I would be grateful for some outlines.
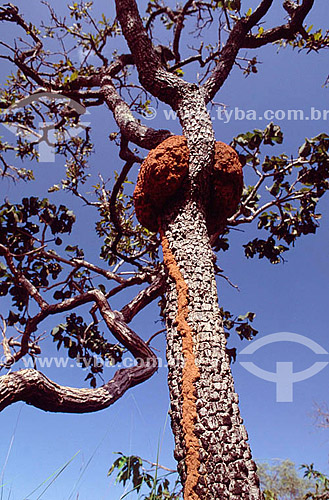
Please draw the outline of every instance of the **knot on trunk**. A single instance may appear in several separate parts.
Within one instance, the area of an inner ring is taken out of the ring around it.
[[[154,149],[150,151],[140,168],[134,195],[134,202],[137,219],[145,227],[153,232],[158,232],[158,219],[169,200],[177,194],[188,172],[189,158],[189,151],[186,138],[182,136],[171,136]],[[242,167],[237,154],[234,149],[222,142],[215,142],[214,165],[210,180],[210,192],[207,210],[207,225],[210,235],[225,229],[227,218],[234,214],[240,201],[243,187],[243,178]]]

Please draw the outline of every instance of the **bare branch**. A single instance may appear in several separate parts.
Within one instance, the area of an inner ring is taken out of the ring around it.
[[[126,139],[146,149],[152,149],[172,134],[167,130],[156,130],[141,124],[139,122],[133,115],[128,105],[121,97],[116,90],[110,77],[107,76],[102,79],[101,86],[101,90],[107,105],[112,112],[115,120],[120,130]]]
[[[147,345],[151,345],[150,344],[154,338],[161,334],[162,333],[166,332],[166,328],[164,328],[156,332],[146,341]]]
[[[247,17],[243,17],[237,21],[232,29],[225,45],[221,51],[219,60],[211,75],[202,87],[206,95],[206,102],[212,100],[227,78],[233,66],[239,51],[243,46],[247,34],[269,10],[274,0],[262,0],[254,13]]]
[[[173,51],[177,63],[180,60],[179,47],[180,40],[182,31],[184,27],[184,24],[185,16],[189,8],[194,2],[194,0],[188,0],[185,4],[184,6],[177,16],[177,19],[174,32]]]
[[[305,18],[313,6],[315,0],[304,0],[300,6],[296,6],[294,10],[289,12],[291,18],[289,22],[265,31],[261,34],[256,36],[252,35],[247,35],[241,48],[257,48],[282,39],[289,40],[294,38],[297,33],[303,31],[303,23]]]
[[[143,290],[128,304],[122,308],[120,312],[125,322],[128,323],[132,320],[135,315],[155,299],[159,296],[164,293],[165,287],[165,277],[162,271],[158,273],[158,274],[151,284],[147,288]]]
[[[128,174],[132,167],[134,163],[133,161],[127,161],[121,171],[113,187],[109,203],[109,213],[111,222],[113,223],[120,237],[123,235],[128,236],[132,236],[135,232],[124,227],[123,228],[122,222],[118,214],[117,209],[117,197]]]
[[[329,428],[329,408],[327,404],[323,403],[324,404],[319,404],[315,403],[314,406],[315,408],[314,415],[316,419],[316,423],[317,427],[324,428]]]
[[[147,32],[150,28],[153,22],[156,17],[162,14],[166,14],[174,23],[176,20],[176,13],[171,9],[167,6],[163,6],[153,11],[148,19],[145,28]]]
[[[147,463],[153,467],[159,468],[166,471],[174,473],[178,472],[176,471],[178,470],[174,470],[161,465],[157,463],[152,462],[146,459],[142,458],[142,461],[146,463]]]
[[[14,362],[15,361],[10,349],[10,342],[7,338],[6,335],[7,325],[5,320],[1,314],[0,317],[3,324],[4,325],[0,326],[0,331],[1,329],[3,339],[1,343],[3,348],[4,357],[4,361],[3,365],[7,367],[11,366]]]
[[[58,255],[53,251],[46,252],[42,251],[42,256],[48,259],[53,259],[59,262],[61,262],[73,267],[77,270],[82,267],[90,270],[104,277],[109,280],[113,280],[121,284],[125,283],[127,280],[112,272],[99,267],[82,259],[76,258],[70,260],[65,258]]]

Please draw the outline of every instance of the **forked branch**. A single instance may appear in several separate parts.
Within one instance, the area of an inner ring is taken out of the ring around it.
[[[261,34],[253,35],[249,33],[260,21],[266,15],[273,3],[273,0],[262,0],[254,12],[249,16],[243,17],[237,21],[232,29],[225,45],[221,51],[219,60],[211,75],[203,86],[206,96],[206,101],[210,102],[226,80],[233,66],[239,51],[242,48],[256,48],[283,39],[288,40],[293,39],[302,28],[303,21],[313,6],[315,0],[303,0],[301,5],[296,7],[290,15],[290,19],[288,23],[265,31]]]

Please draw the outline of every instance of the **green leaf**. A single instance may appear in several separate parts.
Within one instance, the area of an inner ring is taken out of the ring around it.
[[[310,155],[311,151],[311,144],[306,140],[303,145],[299,148],[298,152],[300,157],[305,158]]]
[[[72,252],[76,251],[78,247],[75,245],[76,246],[68,245],[67,245],[65,249],[66,252]]]
[[[62,300],[63,298],[63,292],[58,290],[54,292],[53,296],[55,300]]]
[[[52,186],[53,187],[48,188],[48,192],[50,193],[58,191],[61,189],[60,185],[56,184]]]
[[[75,359],[77,357],[78,353],[78,348],[76,344],[72,344],[69,349],[68,352],[68,356],[73,359]]]

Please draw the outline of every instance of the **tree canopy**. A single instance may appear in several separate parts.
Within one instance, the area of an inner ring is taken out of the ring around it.
[[[218,308],[214,274],[227,278],[216,262],[216,252],[229,250],[231,232],[255,221],[260,235],[243,243],[246,258],[264,258],[277,265],[301,236],[315,233],[319,223],[318,203],[329,188],[329,137],[325,132],[306,140],[294,154],[271,153],[272,146],[281,144],[284,136],[279,126],[271,122],[266,127],[237,135],[231,143],[244,170],[245,186],[238,206],[215,231],[208,224],[212,210],[210,188],[213,178],[214,133],[207,106],[219,107],[213,100],[236,64],[247,76],[256,73],[259,61],[253,50],[272,43],[310,52],[328,47],[328,34],[304,23],[315,1],[282,2],[282,24],[265,23],[274,1],[262,0],[254,10],[238,1],[189,2],[175,6],[155,1],[146,2],[144,15],[133,0],[116,0],[112,19],[103,13],[98,20],[92,16],[93,2],[73,2],[66,15],[57,14],[52,4],[46,4],[50,20],[35,27],[12,3],[0,8],[0,20],[15,26],[15,40],[1,42],[1,57],[12,69],[1,92],[2,121],[16,136],[1,142],[1,174],[6,179],[33,181],[33,169],[26,168],[27,160],[40,160],[50,149],[65,158],[66,176],[48,188],[50,193],[66,190],[95,212],[100,262],[87,260],[78,241],[69,241],[76,217],[69,208],[38,195],[25,197],[19,202],[4,201],[0,208],[1,296],[11,300],[10,312],[2,317],[3,370],[10,370],[0,378],[0,409],[21,400],[47,411],[83,413],[103,409],[114,403],[125,391],[149,378],[158,368],[158,359],[150,344],[128,326],[136,315],[157,298],[161,318],[166,320],[172,404],[172,424],[176,439],[176,456],[186,495],[196,500],[208,491],[211,498],[229,493],[243,499],[249,493],[260,499],[256,475],[238,408],[227,357],[225,338],[234,327],[241,338],[251,339],[257,332],[251,324],[255,314],[236,315]],[[145,228],[135,217],[132,183],[137,179],[132,167],[143,163],[143,149],[152,150],[174,134],[171,130],[151,128],[147,119],[160,105],[169,105],[178,116],[189,150],[188,171],[179,189],[158,214],[158,234]],[[80,389],[57,385],[36,369],[12,372],[14,365],[28,355],[35,363],[42,350],[41,322],[54,317],[51,335],[56,346],[85,369],[91,388]],[[94,148],[91,128],[83,123],[87,109],[102,106],[112,113],[117,128],[108,135],[118,146],[120,162],[113,181],[88,179]],[[104,363],[119,364],[128,352],[135,358],[134,366],[117,369],[113,378],[97,387],[97,376],[104,372]],[[199,459],[225,463],[213,478],[213,466],[204,472]],[[126,302],[127,292],[137,285],[143,285],[137,294]],[[120,309],[114,310],[110,304],[115,297],[122,296]],[[215,436],[215,454],[209,445],[212,428]],[[211,396],[221,386],[222,392],[215,403]],[[253,55],[241,56],[242,49],[249,49]],[[217,416],[218,405],[224,407],[223,414]],[[202,418],[203,405],[210,418]],[[228,449],[219,449],[223,439]]]

